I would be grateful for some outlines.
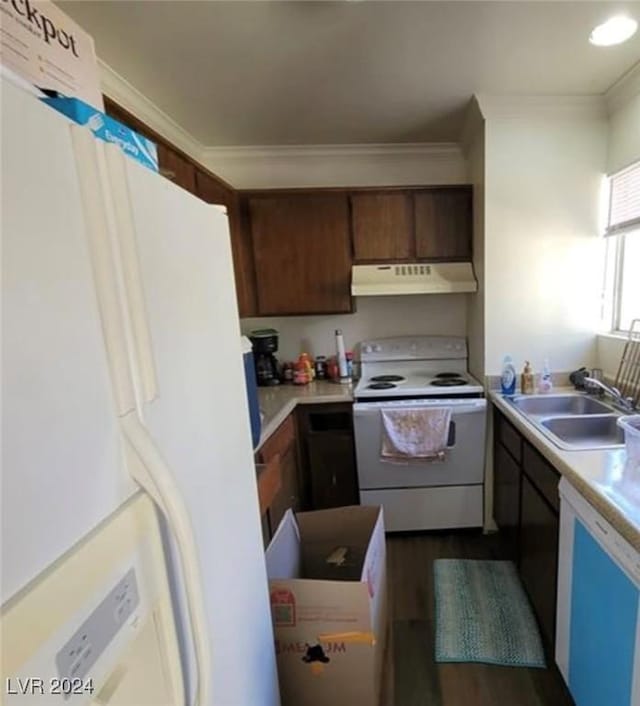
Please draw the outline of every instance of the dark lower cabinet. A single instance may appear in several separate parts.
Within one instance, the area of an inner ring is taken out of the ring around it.
[[[263,545],[266,549],[270,541],[271,537],[271,532],[270,528],[268,512],[264,512],[266,513],[261,516],[261,526],[263,541]]]
[[[267,469],[275,465],[274,473],[277,474],[277,482],[273,484],[273,492],[264,494],[268,499],[261,508],[261,512],[267,515],[268,539],[273,535],[286,511],[291,508],[294,512],[301,509],[300,500],[300,471],[298,459],[298,448],[295,418],[292,413],[263,445],[258,454],[260,462],[267,465]],[[258,476],[258,496],[262,497],[263,485],[260,480],[269,481],[268,475]],[[263,535],[266,529],[263,521]]]
[[[307,506],[314,510],[355,504],[359,502],[352,420],[352,406],[348,404],[304,405],[298,408],[302,463],[305,470]]]
[[[522,480],[520,548],[520,575],[536,614],[543,637],[549,645],[555,645],[555,626],[559,521],[558,515],[533,485],[524,473]]]
[[[494,454],[494,519],[500,530],[502,538],[502,547],[506,558],[517,562],[519,557],[520,494],[521,478],[521,469],[509,452],[502,444],[496,443]]]
[[[281,482],[280,490],[275,496],[269,509],[269,518],[272,534],[276,530],[282,518],[287,510],[291,509],[295,512],[300,510],[298,474],[297,449],[293,442],[282,455],[280,460]]]
[[[359,502],[352,423],[352,405],[339,404],[300,405],[296,414],[291,414],[263,445],[258,453],[258,462],[265,465],[258,474],[258,491],[262,521],[263,537],[266,547],[287,510],[303,511],[357,504]]]
[[[312,434],[308,437],[309,468],[311,483],[311,498],[314,509],[322,509],[354,504],[358,504],[358,492],[357,481],[353,456],[354,451],[353,436],[344,433],[324,434]]]
[[[520,433],[496,407],[494,413],[494,519],[499,529],[502,539],[501,543],[505,557],[517,563],[522,581],[538,620],[542,636],[548,647],[553,648],[555,641],[555,624],[559,535],[559,511],[558,488],[560,474]]]

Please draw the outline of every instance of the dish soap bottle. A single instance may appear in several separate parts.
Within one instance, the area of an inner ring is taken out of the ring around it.
[[[525,365],[521,377],[521,390],[522,394],[533,394],[535,390],[535,377],[529,361],[525,361]]]
[[[552,391],[553,385],[548,359],[544,358],[543,369],[540,380],[539,387],[539,392],[544,393],[548,393]]]
[[[501,391],[503,395],[511,396],[515,394],[516,384],[516,371],[511,356],[508,355],[504,358],[501,376]]]

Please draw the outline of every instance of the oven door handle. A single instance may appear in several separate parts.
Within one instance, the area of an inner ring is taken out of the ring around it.
[[[451,405],[444,402],[440,405],[421,405],[419,400],[413,404],[399,405],[380,403],[354,403],[353,408],[353,412],[354,416],[365,416],[368,414],[376,414],[381,412],[386,409],[418,408],[422,407],[426,409],[437,408],[441,407],[451,409],[451,414],[452,418],[469,414],[486,413],[486,399],[480,400],[475,400],[471,403],[463,405]]]

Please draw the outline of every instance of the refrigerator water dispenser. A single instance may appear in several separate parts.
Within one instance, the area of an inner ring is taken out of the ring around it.
[[[3,704],[17,706],[39,703],[55,706],[173,706],[184,701],[183,680],[163,553],[155,509],[150,499],[140,492],[86,538],[2,607],[0,623],[4,639],[11,648],[4,651],[2,664]]]

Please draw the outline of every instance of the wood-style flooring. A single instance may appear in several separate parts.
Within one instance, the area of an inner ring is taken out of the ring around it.
[[[518,668],[479,664],[436,664],[434,660],[434,607],[433,560],[440,558],[501,559],[497,535],[484,535],[479,532],[460,532],[447,534],[387,535],[387,561],[389,600],[389,631],[386,653],[381,706],[575,706],[556,667],[544,669]],[[553,659],[548,657],[548,662],[553,665]]]

